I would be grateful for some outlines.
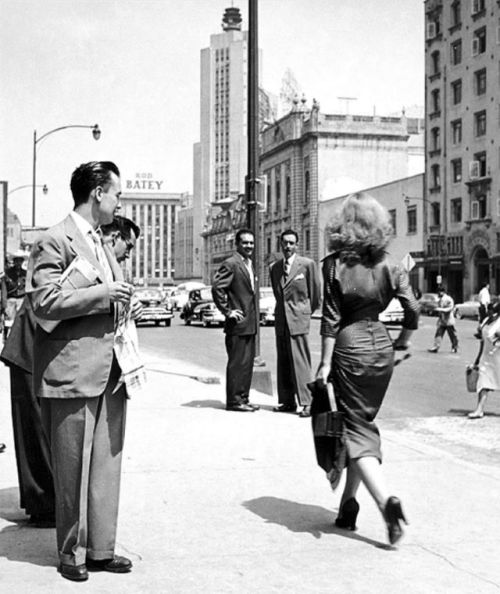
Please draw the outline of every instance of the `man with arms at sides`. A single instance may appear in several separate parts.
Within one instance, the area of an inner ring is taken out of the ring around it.
[[[132,569],[130,560],[115,555],[115,547],[122,451],[125,425],[126,395],[125,385],[119,382],[121,373],[114,351],[114,310],[120,304],[129,304],[133,287],[122,280],[121,270],[114,258],[107,256],[96,229],[101,225],[110,223],[119,205],[121,191],[119,170],[113,162],[90,162],[79,166],[73,173],[70,186],[74,201],[74,210],[62,221],[41,234],[34,243],[28,266],[27,290],[37,322],[35,331],[33,376],[35,395],[41,399],[42,422],[50,444],[56,502],[56,531],[61,575],[69,580],[82,581],[88,579],[87,569],[124,573]],[[76,257],[90,278],[89,282],[80,282],[75,289],[61,278]]]
[[[249,393],[252,379],[255,354],[255,339],[257,331],[258,318],[255,289],[255,276],[251,259],[254,249],[254,233],[248,229],[240,229],[236,234],[236,253],[224,261],[215,275],[212,287],[212,293],[215,304],[225,317],[225,342],[228,359],[226,371],[226,410],[253,412],[261,407],[249,403]]]
[[[279,406],[274,408],[274,412],[295,412],[297,407],[295,395],[299,404],[304,407],[299,416],[310,417],[311,394],[306,384],[313,381],[311,366],[311,358],[308,340],[311,315],[319,307],[321,290],[319,274],[316,264],[311,259],[297,255],[298,233],[290,229],[282,233],[280,239],[283,258],[274,262],[270,267],[271,283],[276,300],[275,319],[275,327],[277,354],[277,374]]]

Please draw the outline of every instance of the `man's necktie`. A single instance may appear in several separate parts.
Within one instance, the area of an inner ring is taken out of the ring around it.
[[[104,271],[106,278],[108,282],[113,282],[113,275],[102,244],[101,236],[97,232],[93,231],[89,231],[93,241],[95,250],[96,257]]]
[[[253,291],[254,289],[254,277],[252,263],[250,258],[245,258],[245,265],[247,269],[249,275],[252,288]]]
[[[286,281],[290,273],[290,271],[291,265],[289,260],[285,258],[284,263],[284,277],[285,281]]]

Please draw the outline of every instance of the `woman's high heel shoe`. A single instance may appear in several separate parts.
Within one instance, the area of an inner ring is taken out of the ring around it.
[[[387,499],[384,511],[384,517],[387,525],[389,542],[393,545],[399,541],[403,535],[403,530],[400,524],[400,520],[409,525],[403,513],[400,500],[396,497],[392,496]]]
[[[336,520],[335,523],[336,526],[341,528],[348,529],[352,531],[356,530],[356,521],[359,510],[359,505],[355,498],[350,498],[343,503],[339,511],[339,515]]]

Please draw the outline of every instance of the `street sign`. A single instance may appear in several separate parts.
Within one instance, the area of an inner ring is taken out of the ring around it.
[[[415,261],[410,254],[411,253],[407,253],[402,259],[402,263],[404,267],[407,271],[408,272],[410,271],[415,267],[416,263]]]

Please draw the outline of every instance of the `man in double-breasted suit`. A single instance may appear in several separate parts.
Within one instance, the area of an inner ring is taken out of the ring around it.
[[[112,162],[91,162],[78,166],[70,180],[75,209],[62,221],[41,234],[34,243],[28,267],[27,291],[38,323],[35,330],[33,379],[35,394],[41,401],[42,422],[50,444],[56,502],[56,531],[61,575],[69,580],[82,581],[88,579],[87,568],[118,573],[130,571],[132,565],[129,559],[115,555],[115,545],[123,439],[125,426],[126,390],[120,381],[121,371],[114,352],[114,309],[121,303],[129,303],[133,287],[122,280],[121,271],[111,251],[104,249],[97,230],[100,225],[110,223],[119,205],[121,191],[119,170]],[[68,280],[64,280],[69,270],[74,270]]]
[[[273,409],[277,412],[295,412],[297,408],[295,396],[303,409],[299,414],[303,417],[310,416],[311,396],[306,384],[312,381],[311,359],[308,338],[311,316],[320,304],[320,282],[317,265],[310,259],[297,255],[298,234],[291,229],[283,232],[280,238],[283,258],[273,263],[270,268],[271,283],[276,300],[275,319],[275,327],[277,354],[277,374],[279,406]]]
[[[260,407],[249,402],[249,394],[252,378],[255,353],[255,339],[258,321],[258,307],[256,303],[255,284],[255,276],[251,259],[254,248],[254,234],[248,229],[240,229],[236,234],[236,253],[224,261],[215,275],[212,287],[212,293],[215,304],[225,317],[225,342],[228,359],[226,371],[226,409],[243,412],[253,412]]]

